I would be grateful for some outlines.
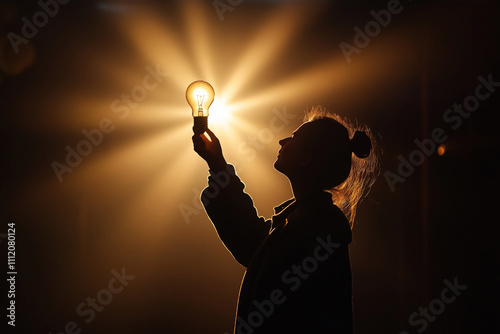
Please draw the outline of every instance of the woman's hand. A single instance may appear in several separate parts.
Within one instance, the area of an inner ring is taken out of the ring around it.
[[[211,171],[219,171],[224,169],[227,164],[223,155],[221,146],[219,140],[211,130],[207,128],[206,131],[210,138],[210,141],[205,134],[194,134],[192,138],[194,146],[194,151],[198,153],[207,163]]]

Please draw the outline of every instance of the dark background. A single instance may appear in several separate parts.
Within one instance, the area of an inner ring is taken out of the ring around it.
[[[455,131],[441,119],[445,110],[474,92],[480,75],[500,82],[498,4],[494,1],[404,1],[404,10],[348,64],[338,46],[341,41],[353,44],[355,26],[363,27],[372,18],[369,11],[387,8],[386,1],[244,1],[220,20],[210,1],[131,1],[115,2],[72,0],[42,29],[21,54],[13,55],[7,43],[3,43],[0,86],[2,179],[1,233],[6,233],[8,222],[16,222],[17,302],[16,327],[7,333],[60,333],[68,321],[76,321],[84,333],[230,333],[243,269],[229,256],[204,213],[195,214],[187,225],[179,210],[179,203],[192,203],[194,187],[200,190],[206,185],[207,168],[191,149],[191,118],[182,91],[194,78],[186,78],[186,85],[176,85],[175,45],[165,50],[166,70],[172,71],[160,90],[153,92],[145,107],[165,108],[165,113],[153,114],[148,122],[135,115],[123,121],[85,161],[59,184],[50,165],[55,160],[64,161],[66,144],[74,147],[82,138],[81,129],[93,127],[108,114],[111,102],[139,82],[147,65],[154,66],[114,23],[116,16],[132,15],[138,6],[151,9],[167,23],[182,47],[188,39],[190,18],[183,9],[188,3],[206,13],[216,84],[230,75],[234,64],[271,11],[278,20],[280,11],[295,6],[313,17],[296,31],[285,48],[252,78],[244,97],[283,81],[304,69],[336,59],[343,74],[330,95],[327,81],[303,81],[303,88],[321,86],[315,95],[294,90],[262,102],[252,111],[237,114],[240,121],[253,122],[255,130],[268,126],[272,108],[285,106],[295,115],[317,103],[368,125],[378,134],[383,153],[381,175],[367,198],[360,205],[351,248],[356,333],[417,333],[418,327],[409,325],[408,316],[440,296],[446,278],[468,288],[429,325],[425,333],[498,333],[500,329],[497,192],[500,164],[498,127],[500,92],[496,91]],[[272,207],[292,196],[284,179],[270,185],[262,179],[279,177],[271,168],[278,147],[276,142],[301,124],[297,117],[262,154],[263,175],[256,159],[239,172],[262,215],[270,217]],[[427,138],[435,127],[442,127],[448,136],[443,156],[433,153],[392,193],[384,177],[385,171],[397,172],[400,155],[406,158],[416,147],[413,140]],[[108,285],[112,269],[123,269],[136,278],[87,325],[75,312],[76,306]],[[2,4],[3,36],[21,30],[23,15],[29,17],[40,8],[35,2]],[[117,161],[113,154],[147,139],[153,133],[166,137],[149,155]],[[182,141],[170,141],[168,135],[184,128]],[[221,135],[222,146],[231,153],[231,137]],[[184,54],[188,62],[199,56],[186,46]],[[138,202],[143,203],[131,216],[126,212]],[[174,111],[186,107],[185,114],[170,117]],[[324,78],[337,76],[325,66]],[[6,242],[2,239],[2,258],[6,258]],[[185,148],[183,160],[175,145]],[[131,72],[135,80],[125,81]]]

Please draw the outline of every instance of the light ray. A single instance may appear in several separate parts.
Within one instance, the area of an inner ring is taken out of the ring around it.
[[[272,103],[279,100],[284,100],[290,103],[302,100],[311,100],[324,95],[336,96],[345,101],[359,100],[361,93],[358,89],[363,89],[364,97],[363,101],[369,102],[369,94],[384,88],[383,83],[387,81],[390,73],[393,77],[401,78],[408,74],[411,69],[412,53],[408,51],[409,55],[402,61],[399,53],[394,52],[394,50],[411,50],[411,46],[406,41],[393,42],[395,41],[387,37],[386,45],[382,40],[378,47],[374,46],[356,59],[356,66],[348,65],[344,58],[335,58],[313,66],[280,81],[272,87],[266,87],[245,99],[241,99],[232,106],[236,109],[252,109],[260,105]],[[344,93],[353,87],[357,87],[358,90],[347,95]],[[393,68],[399,68],[396,73]]]
[[[185,77],[192,78],[197,75],[192,69],[192,67],[187,58],[182,44],[175,33],[175,29],[169,26],[158,16],[150,10],[138,6],[134,11],[134,16],[128,16],[124,19],[118,20],[118,24],[129,38],[130,42],[134,44],[138,51],[142,53],[145,58],[147,63],[154,64],[158,64],[172,75],[169,77],[180,87],[185,88],[186,82]]]
[[[206,16],[207,14],[199,4],[191,1],[184,1],[181,9],[183,13],[184,23],[184,28],[187,32],[188,40],[191,52],[195,55],[195,60],[198,71],[200,74],[200,78],[210,82],[216,79],[214,70],[213,55],[210,51],[212,50],[212,39],[216,37],[209,33],[210,29]]]
[[[252,78],[257,75],[262,68],[267,65],[284,50],[287,44],[293,37],[295,33],[305,21],[306,16],[299,12],[298,8],[289,6],[282,8],[276,8],[274,12],[269,14],[266,23],[261,26],[254,36],[251,41],[247,43],[245,50],[238,60],[230,77],[224,87],[227,99],[231,100],[238,94],[245,85],[248,85]]]

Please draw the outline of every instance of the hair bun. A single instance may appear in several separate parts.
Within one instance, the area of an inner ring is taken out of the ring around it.
[[[354,135],[350,141],[350,147],[352,152],[359,158],[365,158],[369,156],[372,147],[370,138],[369,137],[364,131],[356,131]]]

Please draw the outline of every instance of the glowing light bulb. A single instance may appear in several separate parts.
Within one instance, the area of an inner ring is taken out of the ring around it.
[[[192,114],[194,118],[194,132],[198,134],[204,133],[208,126],[209,107],[210,107],[213,101],[215,96],[215,92],[213,88],[209,83],[204,81],[199,80],[195,81],[189,85],[186,91],[186,99],[192,109]]]

